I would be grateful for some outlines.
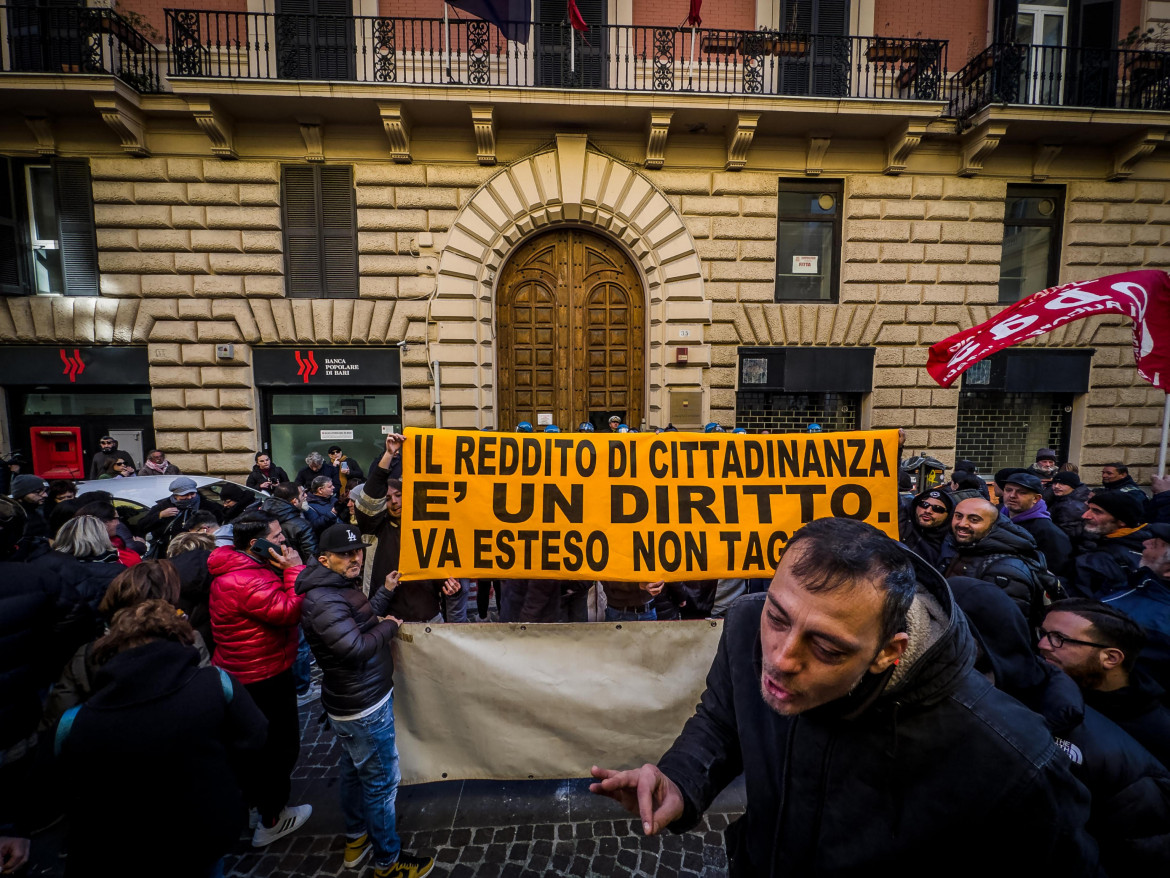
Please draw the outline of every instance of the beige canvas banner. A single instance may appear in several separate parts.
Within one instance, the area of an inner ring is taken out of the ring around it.
[[[395,721],[403,784],[453,779],[542,779],[587,776],[592,763],[622,769],[656,761],[669,748],[698,703],[722,630],[722,621],[689,621],[525,625],[517,624],[407,624],[395,642]]]
[[[763,435],[667,433],[659,434],[515,434],[412,429],[403,446],[403,503],[400,569],[405,579],[445,577],[603,579],[641,582],[771,576],[791,535],[807,521],[830,516],[864,519],[897,539],[897,431]]]

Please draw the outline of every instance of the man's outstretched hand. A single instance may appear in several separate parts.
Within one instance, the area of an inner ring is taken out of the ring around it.
[[[591,775],[599,781],[590,785],[591,792],[612,798],[632,813],[640,817],[645,835],[654,835],[683,815],[684,803],[680,789],[654,765],[648,763],[637,769],[618,771],[592,766]]]

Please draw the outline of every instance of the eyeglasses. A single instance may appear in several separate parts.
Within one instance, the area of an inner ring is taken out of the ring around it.
[[[927,501],[923,501],[918,504],[919,508],[926,509],[936,513],[944,513],[948,512],[945,506],[935,505]]]
[[[1066,644],[1084,645],[1099,648],[1111,648],[1110,645],[1071,638],[1059,632],[1049,631],[1038,627],[1036,630],[1039,642],[1047,638],[1054,649],[1060,649]]]

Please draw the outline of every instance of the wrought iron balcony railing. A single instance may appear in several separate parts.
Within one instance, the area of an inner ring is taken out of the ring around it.
[[[414,85],[562,88],[568,89],[939,100],[945,99],[946,41],[618,25],[596,26],[581,34],[562,24],[532,23],[527,43],[505,40],[498,29],[484,21],[375,17],[316,16],[167,9],[168,76],[253,79],[366,82]]]
[[[23,6],[8,5],[0,7],[4,20],[7,48],[3,72],[73,74],[111,74],[142,93],[162,92],[160,53],[147,37],[112,9],[77,6]]]
[[[1170,52],[996,43],[977,55],[954,76],[951,112],[961,119],[967,119],[990,104],[1005,104],[1123,109],[1170,110]]]

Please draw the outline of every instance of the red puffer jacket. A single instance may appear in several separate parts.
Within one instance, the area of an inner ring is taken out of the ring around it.
[[[218,547],[208,557],[208,568],[213,578],[210,590],[210,617],[216,648],[212,663],[229,672],[245,684],[268,679],[290,668],[296,656],[302,598],[294,592],[295,579],[305,566],[299,565],[288,568],[283,574],[247,554],[228,547]]]

